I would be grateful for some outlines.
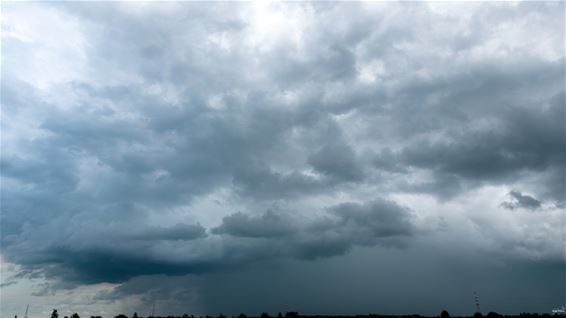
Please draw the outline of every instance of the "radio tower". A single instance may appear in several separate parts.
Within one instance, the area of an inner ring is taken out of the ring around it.
[[[28,318],[28,317],[27,314],[28,316],[29,305],[30,304],[28,304],[25,311],[24,318]]]
[[[474,298],[475,302],[476,310],[477,313],[481,313],[480,307],[479,298],[476,292],[474,290]]]

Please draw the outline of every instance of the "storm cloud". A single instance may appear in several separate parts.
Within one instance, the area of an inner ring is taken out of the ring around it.
[[[354,313],[368,312],[437,314],[442,296],[452,302],[451,313],[470,314],[467,301],[474,289],[484,291],[491,307],[504,312],[544,311],[566,298],[563,211],[566,192],[564,2],[447,3],[405,2],[391,3],[131,3],[108,2],[58,3],[6,3],[2,9],[2,84],[1,207],[2,317],[18,311],[27,296],[44,306],[32,309],[31,318],[52,307],[46,302],[65,303],[75,311],[140,310],[153,301],[161,301],[166,315],[194,309],[201,313],[283,311]],[[390,289],[375,303],[372,285]],[[426,294],[428,301],[400,300],[408,289],[415,300]],[[444,285],[444,290],[423,290],[432,284]],[[536,290],[529,299],[520,290]]]

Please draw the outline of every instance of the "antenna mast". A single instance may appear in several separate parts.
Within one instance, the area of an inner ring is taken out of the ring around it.
[[[25,315],[24,313],[24,318],[28,318],[27,314],[28,316],[29,305],[29,303],[26,308]]]
[[[479,298],[476,292],[474,290],[474,298],[475,302],[476,310],[477,313],[481,313],[480,307]]]

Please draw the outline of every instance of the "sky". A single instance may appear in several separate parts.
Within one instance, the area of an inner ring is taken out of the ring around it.
[[[565,2],[154,2],[3,2],[1,25],[1,263],[0,317],[22,316],[28,303],[30,318],[48,317],[55,307],[63,317],[77,311],[81,316],[150,315],[153,303],[157,314],[257,314],[293,311],[308,314],[437,314],[444,308],[454,315],[472,315],[476,292],[483,313],[547,312],[566,303],[565,208]]]

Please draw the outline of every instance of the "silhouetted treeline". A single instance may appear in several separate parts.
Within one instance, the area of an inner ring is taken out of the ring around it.
[[[203,315],[184,314],[180,316],[174,316],[170,315],[166,316],[138,316],[137,311],[130,317],[124,314],[118,314],[112,318],[471,318],[546,318],[555,317],[566,318],[566,315],[562,315],[545,313],[521,313],[518,315],[504,315],[494,312],[490,312],[485,316],[480,313],[476,313],[471,316],[451,316],[445,309],[436,316],[425,316],[417,314],[401,315],[384,315],[378,314],[356,315],[301,315],[297,312],[291,311],[284,314],[280,312],[272,317],[268,312],[264,312],[259,316],[247,316],[246,314],[242,313],[236,316],[232,316],[228,317],[224,314],[220,314],[216,316]],[[51,318],[59,318],[58,310],[54,309],[51,315]],[[72,318],[81,318],[78,313],[74,313],[69,317]],[[90,316],[90,318],[104,318],[100,316]],[[67,316],[64,316],[64,318],[70,318]]]

